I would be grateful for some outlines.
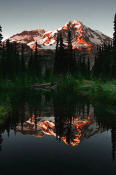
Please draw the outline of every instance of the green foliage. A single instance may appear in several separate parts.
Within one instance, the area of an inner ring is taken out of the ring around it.
[[[77,85],[77,83],[73,76],[69,75],[71,76],[64,75],[66,76],[61,77],[58,84],[58,91],[63,91],[64,92],[68,91],[66,92],[73,92],[71,93],[75,92],[75,89]]]
[[[0,124],[3,124],[6,120],[9,112],[11,112],[11,106],[9,96],[7,93],[2,92],[1,94],[0,92]]]

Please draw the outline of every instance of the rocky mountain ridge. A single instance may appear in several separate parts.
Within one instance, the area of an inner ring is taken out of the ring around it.
[[[35,44],[37,41],[40,50],[41,49],[50,49],[54,50],[56,46],[56,42],[57,34],[59,31],[62,31],[63,40],[65,45],[67,45],[68,26],[69,25],[70,25],[72,37],[72,45],[73,49],[76,49],[81,50],[86,49],[89,51],[90,51],[97,46],[100,46],[104,44],[105,43],[111,43],[112,41],[113,40],[109,37],[98,31],[93,30],[90,28],[86,26],[81,22],[77,20],[75,20],[71,22],[68,22],[62,27],[53,31],[45,31],[44,29],[40,29],[29,31],[24,31],[18,34],[14,35],[9,38],[10,42],[24,43],[25,44],[31,48],[33,49],[35,48]]]

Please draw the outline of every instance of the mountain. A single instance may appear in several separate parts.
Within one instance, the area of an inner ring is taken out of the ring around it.
[[[55,49],[56,43],[56,39],[58,31],[62,31],[62,32],[64,43],[66,46],[67,44],[68,25],[70,24],[71,28],[72,38],[72,43],[73,49],[77,49],[79,50],[86,49],[91,52],[92,48],[96,48],[96,46],[99,46],[103,44],[104,43],[111,43],[112,41],[113,40],[109,37],[98,31],[93,30],[90,28],[86,26],[81,22],[77,20],[75,20],[71,22],[68,22],[62,27],[53,31],[45,31],[44,29],[40,29],[29,31],[24,31],[18,34],[12,36],[8,39],[12,42],[16,41],[18,43],[24,43],[34,50],[36,40],[39,46],[39,49]]]
[[[40,138],[44,137],[46,135],[50,135],[58,138],[64,142],[65,144],[75,146],[80,144],[81,142],[82,141],[100,133],[104,132],[104,129],[100,128],[97,124],[94,113],[94,108],[91,106],[88,114],[85,107],[85,112],[80,112],[80,114],[77,113],[79,112],[74,113],[72,119],[72,121],[70,117],[69,119],[64,117],[61,115],[60,117],[58,116],[56,117],[50,109],[50,107],[46,114],[41,111],[43,113],[42,116],[37,115],[36,119],[34,115],[33,115],[26,120],[25,121],[22,128],[22,124],[20,123],[17,124],[16,129],[17,132],[21,132],[23,135],[27,135],[27,134],[35,137]]]
[[[15,131],[20,132],[24,135],[28,135],[26,134],[39,138],[45,137],[43,136],[48,135],[52,135],[52,136],[60,138],[65,144],[75,146],[79,145],[81,142],[82,141],[100,133],[104,132],[104,130],[98,127],[96,121],[90,117],[86,118],[88,119],[83,119],[80,117],[75,118],[71,125],[70,135],[70,139],[69,143],[67,140],[68,134],[67,136],[69,130],[70,122],[67,122],[67,121],[64,123],[62,133],[60,130],[60,134],[62,135],[57,135],[57,129],[58,129],[55,124],[56,123],[56,119],[53,117],[41,117],[37,122],[36,120],[36,125],[33,117],[24,122],[23,125],[23,130],[21,123],[18,123],[18,124]],[[62,129],[62,126],[61,127]]]

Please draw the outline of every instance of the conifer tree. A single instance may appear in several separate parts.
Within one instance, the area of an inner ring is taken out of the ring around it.
[[[60,45],[59,50],[59,54],[58,52],[59,56],[58,54],[59,58],[58,61],[59,69],[58,67],[59,71],[58,69],[59,73],[65,73],[66,71],[66,63],[65,58],[66,60],[65,55],[64,45],[63,42],[62,31],[60,31],[59,38],[59,47]]]
[[[65,73],[66,67],[66,63],[65,65],[66,61],[65,60],[64,47],[62,35],[62,31],[59,31],[57,35],[56,44],[55,60],[54,65],[54,73],[59,74]]]
[[[72,45],[71,38],[72,40],[71,35],[70,25],[68,25],[68,53],[67,58],[68,56],[67,61],[67,73],[72,73],[73,69],[73,56],[72,49]]]
[[[102,70],[102,65],[103,63],[102,58],[103,60],[102,55],[103,51],[103,47],[100,47],[98,52],[96,56],[95,57],[94,65],[92,69],[92,71],[95,76],[99,76],[101,74]]]
[[[19,54],[18,47],[16,42],[12,43],[13,47],[12,45],[13,48],[11,57],[13,66],[15,67],[13,67],[14,73],[14,75],[17,75],[21,70],[21,64]]]
[[[1,63],[2,64],[1,60],[3,56],[3,54],[2,56],[3,51],[0,46],[0,74],[1,76],[2,71],[1,73],[2,67]],[[0,25],[0,45],[1,47],[2,38],[3,40],[2,33],[2,27]]]
[[[0,25],[0,45],[1,43],[3,38],[2,33],[2,27]]]
[[[115,12],[114,21],[114,28],[113,41],[113,47],[115,47],[116,49],[116,14]]]
[[[56,42],[56,48],[55,53],[54,66],[54,73],[56,74],[57,73],[57,69],[58,57],[58,51],[59,37],[59,33],[57,33]]]
[[[73,52],[72,45],[72,40],[71,27],[69,22],[68,29],[68,40],[67,38],[68,42],[68,56],[67,54],[68,59],[67,60],[68,68],[67,72],[70,73],[72,73],[76,71],[76,60]]]
[[[34,68],[34,63],[33,52],[31,48],[30,59],[29,57],[28,68],[29,72],[31,72],[31,74]]]
[[[12,43],[11,44],[9,40],[6,41],[5,50],[5,55],[4,53],[5,57],[5,62],[4,60],[5,64],[5,69],[6,73],[8,76],[9,77],[13,77],[19,73],[20,69],[20,65],[19,52],[17,48],[17,44],[16,42]]]
[[[105,43],[102,47],[101,46],[98,52],[98,53],[95,58],[95,62],[93,68],[93,70],[92,70],[95,76],[103,76],[105,77],[107,73],[107,77],[110,76],[111,76],[112,69],[113,67],[112,68],[113,63],[112,60],[113,62],[112,57],[112,47],[109,43],[107,44]]]
[[[81,62],[82,60],[81,56],[78,56],[77,63],[77,73],[80,74],[81,72]]]
[[[6,72],[6,68],[5,65],[6,67],[5,60],[5,49],[4,44],[3,44],[1,52],[0,65],[0,73],[1,77],[5,77]]]
[[[112,56],[112,74],[115,78],[116,76],[116,15],[115,13],[114,20],[114,30],[113,39],[113,43]]]
[[[85,76],[89,75],[88,74],[88,71],[86,62],[86,58],[84,56],[83,59],[81,63],[81,74]]]
[[[87,72],[89,78],[90,75],[90,58],[88,58],[87,65],[87,69],[88,71]]]
[[[24,52],[24,45],[22,43],[21,50],[21,68],[22,72],[25,72],[25,65]]]
[[[10,74],[13,76],[15,76],[18,72],[18,67],[17,60],[18,62],[17,57],[17,44],[15,41],[14,43],[10,43],[10,48],[9,53],[10,61],[9,59],[10,63],[10,72],[11,70]]]
[[[6,73],[10,75],[12,69],[11,65],[12,67],[11,62],[11,45],[9,39],[6,41],[6,47],[5,45],[6,49],[6,67],[5,65],[6,69]]]
[[[33,67],[34,65],[35,73],[36,75],[40,75],[41,71],[40,62],[38,54],[38,43],[36,41],[35,45],[34,58]]]

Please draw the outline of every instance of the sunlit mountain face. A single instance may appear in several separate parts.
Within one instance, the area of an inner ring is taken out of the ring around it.
[[[91,51],[91,49],[101,45],[104,43],[111,43],[112,41],[113,40],[109,37],[98,31],[93,30],[90,28],[86,26],[81,22],[77,20],[75,20],[71,22],[68,22],[62,27],[53,31],[45,31],[44,29],[40,29],[29,31],[24,31],[21,33],[14,35],[9,38],[11,42],[17,41],[15,42],[19,43],[23,43],[27,45],[31,48],[34,49],[35,47],[35,42],[37,42],[39,47],[38,51],[40,51],[40,49],[55,49],[56,45],[56,41],[57,35],[59,31],[62,31],[63,41],[64,41],[64,45],[67,46],[67,42],[68,28],[69,24],[70,26],[72,37],[72,48],[74,49],[83,50],[81,49],[86,49],[89,51]]]

